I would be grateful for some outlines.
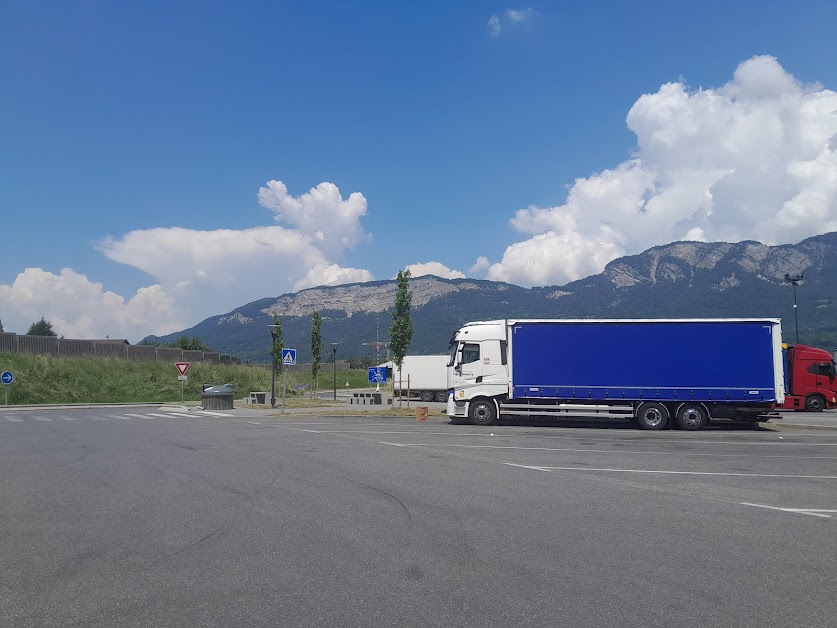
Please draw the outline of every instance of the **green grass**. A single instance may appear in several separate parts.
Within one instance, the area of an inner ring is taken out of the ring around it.
[[[0,353],[0,371],[11,371],[15,378],[14,383],[8,386],[0,385],[0,404],[7,390],[9,404],[119,403],[124,402],[181,402],[181,386],[175,364],[134,361],[112,358],[75,358],[31,355],[12,353]],[[189,367],[183,393],[183,401],[200,401],[204,384],[217,385],[230,383],[234,385],[236,399],[241,399],[253,391],[270,391],[270,369],[245,365],[230,365],[196,362]],[[348,380],[350,388],[362,388],[368,386],[366,369],[337,372],[337,390],[344,389]],[[286,396],[304,396],[312,387],[311,375],[288,374]],[[325,364],[319,376],[320,390],[332,390],[333,374]],[[284,374],[276,377],[276,396],[280,398]],[[308,386],[304,389],[296,387],[303,384]]]

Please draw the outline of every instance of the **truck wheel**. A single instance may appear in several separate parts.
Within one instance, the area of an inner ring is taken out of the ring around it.
[[[437,391],[435,396],[435,400],[438,402],[443,402],[441,403],[447,402],[448,396],[447,391]]]
[[[434,395],[432,391],[421,391],[419,396],[423,402],[432,402],[434,399]]]
[[[807,411],[812,412],[818,412],[822,411],[825,407],[826,403],[824,398],[820,395],[815,394],[806,398],[805,407]]]
[[[477,425],[486,426],[493,425],[496,421],[496,413],[494,404],[491,400],[480,399],[470,403],[469,413],[469,417],[472,424]]]
[[[677,410],[676,420],[678,427],[683,430],[692,431],[703,429],[708,423],[708,415],[702,404],[696,403],[685,403]]]
[[[667,425],[669,418],[668,410],[662,404],[655,402],[645,402],[640,405],[635,414],[636,422],[641,429],[652,430],[658,430],[662,429]]]

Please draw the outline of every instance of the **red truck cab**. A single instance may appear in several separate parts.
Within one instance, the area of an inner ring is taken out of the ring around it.
[[[831,354],[827,351],[802,345],[787,345],[785,349],[785,364],[786,394],[784,404],[778,407],[782,409],[816,412],[837,407],[837,370]]]

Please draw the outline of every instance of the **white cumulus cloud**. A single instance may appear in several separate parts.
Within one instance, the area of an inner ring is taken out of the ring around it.
[[[104,289],[101,284],[71,269],[64,269],[57,275],[39,268],[29,268],[20,273],[11,285],[0,285],[3,328],[22,333],[43,315],[64,337],[125,337],[135,343],[147,334],[165,335],[191,326],[210,316],[223,313],[250,301],[308,287],[374,280],[374,276],[366,269],[346,268],[333,260],[343,252],[369,239],[359,221],[366,213],[366,199],[357,192],[344,199],[335,185],[324,182],[297,198],[290,196],[283,182],[273,180],[259,191],[260,204],[276,212],[276,218],[288,226],[275,225],[238,230],[231,229],[199,230],[178,227],[135,230],[118,237],[109,237],[95,245],[108,259],[140,269],[154,278],[153,284],[138,290],[129,299]]]
[[[338,254],[355,246],[368,237],[359,221],[367,212],[367,201],[361,193],[355,192],[344,200],[337,186],[332,183],[324,182],[298,197],[290,195],[283,181],[271,180],[263,187],[259,189],[258,198],[260,204],[276,213],[276,220],[294,226],[300,234],[308,237],[324,250],[334,251]]]
[[[409,264],[404,268],[410,271],[411,277],[418,277],[426,275],[434,275],[443,278],[452,279],[461,278],[465,278],[465,274],[460,271],[451,269],[439,262],[431,261],[432,262]]]
[[[148,333],[166,334],[183,328],[182,321],[178,320],[178,310],[174,300],[157,285],[141,288],[129,300],[104,289],[101,283],[91,281],[85,276],[70,269],[63,269],[57,275],[38,268],[29,268],[18,274],[12,285],[0,285],[0,302],[4,303],[3,322],[5,331],[25,333],[31,324],[44,317],[51,322],[56,333],[69,338],[133,338],[135,342]]]
[[[482,273],[489,268],[490,264],[489,260],[484,256],[479,256],[469,270],[469,273],[474,274]]]
[[[592,176],[575,180],[563,205],[543,208],[531,207],[517,211],[510,224],[519,232],[533,237],[507,247],[501,261],[490,266],[487,277],[527,285],[561,284],[600,271],[609,260],[674,240],[737,241],[751,238],[769,244],[793,242],[837,228],[837,93],[820,85],[801,85],[771,56],[758,56],[741,63],[728,83],[717,89],[690,89],[683,81],[665,84],[656,93],[640,96],[627,115],[627,125],[637,138],[637,149],[632,158]]]

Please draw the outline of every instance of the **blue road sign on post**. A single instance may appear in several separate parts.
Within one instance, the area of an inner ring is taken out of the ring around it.
[[[368,370],[368,380],[370,384],[378,384],[386,382],[386,367],[369,367]]]
[[[282,365],[296,365],[296,349],[283,348],[281,351]]]
[[[14,381],[14,377],[11,371],[4,371],[0,376],[0,380],[4,385],[4,397],[5,397],[4,401],[5,405],[8,405],[8,386]]]

